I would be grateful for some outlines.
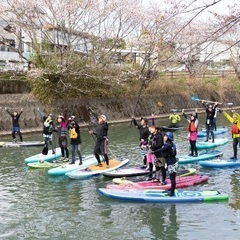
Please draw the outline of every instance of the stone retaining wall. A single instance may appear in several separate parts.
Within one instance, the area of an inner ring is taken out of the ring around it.
[[[129,121],[130,118],[136,106],[135,116],[137,117],[144,116],[149,116],[153,113],[155,113],[156,117],[161,117],[168,116],[170,112],[170,109],[182,109],[202,107],[199,103],[191,100],[191,96],[185,95],[154,95],[141,97],[139,102],[136,108],[137,97],[132,96],[123,98],[101,98],[87,99],[83,100],[79,99],[66,100],[62,99],[56,102],[53,106],[45,105],[28,93],[21,94],[0,94],[0,130],[1,134],[8,133],[11,128],[11,117],[9,116],[4,108],[7,107],[11,112],[18,111],[23,108],[23,113],[20,119],[20,125],[23,132],[34,131],[40,131],[42,128],[42,124],[37,108],[39,108],[47,113],[54,113],[56,116],[67,109],[67,116],[75,115],[80,122],[88,122],[91,115],[96,116],[99,114],[104,114],[107,116],[109,123]],[[229,93],[221,97],[221,100],[225,103],[232,102],[235,107],[240,105],[240,93]],[[211,99],[212,96],[203,96],[204,99]],[[164,107],[159,107],[161,105]]]

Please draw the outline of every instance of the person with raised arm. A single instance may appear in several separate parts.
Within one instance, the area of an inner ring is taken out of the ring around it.
[[[192,113],[189,118],[186,114],[185,115],[184,108],[182,111],[183,115],[189,123],[188,128],[188,137],[190,145],[191,152],[190,155],[191,156],[197,157],[198,155],[198,151],[196,146],[197,138],[198,127],[199,123],[198,118],[198,114],[197,109],[195,109],[195,113]]]
[[[5,109],[10,116],[11,116],[12,120],[12,134],[13,142],[16,142],[16,134],[15,136],[16,132],[19,136],[20,140],[21,143],[23,141],[22,134],[20,130],[19,119],[22,113],[23,113],[23,109],[21,109],[19,113],[16,111],[15,110],[12,114],[8,109],[9,108],[5,108]]]

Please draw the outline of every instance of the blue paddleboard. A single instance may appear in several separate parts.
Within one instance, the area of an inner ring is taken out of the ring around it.
[[[196,157],[187,155],[183,155],[178,157],[179,160],[178,161],[179,164],[183,164],[194,163],[202,160],[206,160],[213,159],[215,158],[223,155],[223,152],[222,151],[214,150],[213,151],[201,153]]]
[[[216,129],[218,130],[214,131],[214,135],[216,135],[223,134],[227,132],[227,128],[218,128]],[[206,137],[206,130],[205,129],[200,131],[197,133],[198,138],[199,137]]]
[[[162,190],[155,190],[157,189],[152,190],[130,189],[115,189],[99,188],[98,191],[101,194],[107,197],[120,200],[124,200],[136,202],[140,202],[161,203],[199,203],[213,201],[219,201],[228,200],[228,195],[217,191],[209,191],[187,190],[175,190],[175,196],[169,196],[169,192]]]
[[[224,145],[228,143],[228,139],[226,138],[216,138],[214,142],[213,143],[210,139],[208,142],[202,141],[197,141],[196,146],[198,150],[206,149],[215,148],[219,146],[220,146]]]
[[[84,169],[90,166],[95,165],[98,163],[94,155],[88,155],[90,156],[83,157],[82,165],[79,165],[79,160],[77,160],[76,159],[75,164],[66,163],[61,166],[48,170],[48,174],[54,176],[60,176],[65,175],[65,173],[79,169]],[[101,158],[101,161],[103,161],[103,158]]]
[[[221,168],[240,167],[240,161],[236,160],[230,160],[230,159],[228,160],[224,159],[226,160],[220,159],[212,159],[214,160],[204,161],[199,161],[199,164],[204,167],[213,168]]]
[[[55,154],[52,154],[52,150],[49,150],[47,155],[43,155],[42,153],[37,154],[27,158],[26,157],[24,161],[27,165],[29,163],[33,163],[41,161],[53,162],[55,160],[61,157],[61,150],[60,148],[56,148],[55,150]]]

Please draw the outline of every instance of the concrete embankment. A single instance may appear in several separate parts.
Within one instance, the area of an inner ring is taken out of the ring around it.
[[[86,127],[85,123],[90,121],[91,117],[95,117],[99,114],[103,114],[107,116],[108,122],[114,124],[114,123],[129,122],[132,114],[135,108],[135,116],[138,117],[142,116],[149,117],[153,113],[155,114],[155,118],[163,118],[169,115],[171,109],[176,109],[180,111],[183,109],[188,109],[201,108],[201,103],[191,100],[191,96],[185,95],[170,95],[172,94],[142,96],[137,105],[137,96],[133,96],[120,98],[109,98],[79,99],[62,99],[51,105],[51,106],[44,104],[29,93],[25,93],[19,94],[15,93],[13,94],[0,94],[0,117],[0,134],[2,135],[9,134],[12,125],[11,118],[6,111],[5,107],[9,108],[10,112],[23,110],[23,113],[20,119],[20,125],[23,133],[36,132],[40,132],[42,129],[42,123],[37,108],[39,108],[47,113],[54,113],[56,118],[57,115],[66,111],[68,116],[75,115],[82,127]],[[240,93],[232,93],[221,97],[222,105],[223,109],[228,107],[226,103],[233,102],[233,109],[238,109],[240,105]],[[207,99],[212,99],[210,95],[204,97],[204,93],[202,98]]]

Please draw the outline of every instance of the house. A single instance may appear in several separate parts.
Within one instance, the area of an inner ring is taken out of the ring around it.
[[[26,41],[27,37],[22,30],[17,30],[14,25],[1,20],[0,23],[0,71],[27,71],[28,69],[28,60],[30,57],[31,52],[30,41]],[[25,41],[22,40],[24,39]]]

